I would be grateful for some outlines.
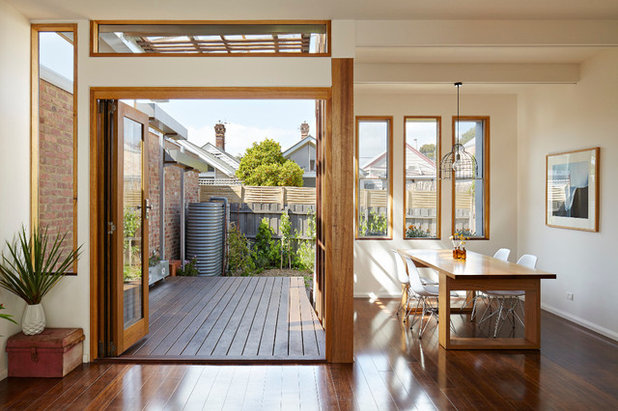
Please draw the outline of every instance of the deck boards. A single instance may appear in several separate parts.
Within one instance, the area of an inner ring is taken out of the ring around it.
[[[325,334],[308,299],[302,277],[173,277],[150,289],[150,333],[119,358],[141,360],[155,359],[192,360],[226,360],[275,361],[282,360],[315,361],[324,359]]]

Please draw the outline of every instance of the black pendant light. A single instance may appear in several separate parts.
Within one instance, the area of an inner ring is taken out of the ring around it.
[[[460,112],[460,92],[461,82],[457,82],[453,84],[457,87],[457,109],[456,132],[456,139],[451,151],[442,157],[440,164],[440,179],[449,179],[452,177],[456,179],[476,179],[478,171],[477,163],[473,154],[467,152],[462,144],[460,144],[459,134]]]

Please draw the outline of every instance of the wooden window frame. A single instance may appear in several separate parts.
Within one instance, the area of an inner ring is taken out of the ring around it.
[[[332,49],[331,20],[90,20],[90,57],[258,57],[331,57]],[[327,47],[327,52],[319,53],[284,53],[280,52],[268,53],[189,53],[103,53],[98,51],[98,47],[99,25],[104,25],[106,24],[155,24],[178,25],[201,24],[234,25],[241,24],[264,25],[291,24],[322,24],[326,25]]]
[[[422,115],[424,116],[404,116],[403,123],[404,132],[403,145],[403,193],[404,197],[403,222],[403,240],[441,240],[441,213],[442,209],[441,204],[441,180],[439,177],[439,171],[440,161],[442,157],[441,145],[442,129],[442,120],[441,116]],[[406,148],[407,140],[407,129],[406,125],[408,119],[419,120],[436,120],[437,124],[437,128],[436,167],[436,185],[437,197],[436,202],[437,206],[436,221],[436,237],[406,237],[407,203],[407,181],[408,179],[406,174],[407,154]]]
[[[31,122],[30,127],[30,228],[32,233],[39,225],[39,195],[40,131],[40,123],[39,106],[40,102],[39,83],[40,78],[39,63],[39,33],[46,32],[73,32],[73,140],[73,249],[78,248],[78,220],[77,216],[78,198],[77,184],[78,180],[78,141],[77,136],[78,122],[78,102],[77,98],[78,88],[78,29],[77,24],[51,23],[49,24],[31,24],[31,56],[30,79],[30,118]],[[73,272],[66,273],[66,275],[77,275],[77,260],[73,267]]]
[[[484,235],[481,237],[472,237],[467,240],[490,240],[490,150],[490,116],[471,115],[469,116],[459,116],[459,121],[483,121],[484,126],[483,131],[484,161],[483,174],[481,177],[483,181],[484,196],[483,200],[484,204],[484,214],[483,218],[484,230]],[[451,178],[452,201],[451,228],[451,233],[455,234],[455,211],[456,197],[455,178]],[[452,116],[452,144],[455,145],[456,135],[456,128],[457,116]]]
[[[355,196],[354,200],[355,206],[355,240],[393,240],[393,116],[370,115],[368,116],[355,116],[355,151],[354,164],[355,186]],[[358,195],[360,190],[359,179],[359,123],[363,121],[386,121],[388,125],[388,172],[388,192],[387,215],[388,219],[387,228],[387,235],[379,237],[363,237],[359,235],[359,226],[358,222],[359,214],[359,206]]]

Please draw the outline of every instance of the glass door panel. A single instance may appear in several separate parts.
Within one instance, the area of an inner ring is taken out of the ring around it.
[[[126,329],[143,318],[143,295],[144,278],[142,230],[143,225],[142,208],[143,199],[142,194],[142,143],[143,125],[125,116],[123,122],[124,139],[123,184],[124,191],[123,198],[123,278],[124,328]]]

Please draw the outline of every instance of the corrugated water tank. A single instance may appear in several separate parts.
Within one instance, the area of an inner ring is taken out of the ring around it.
[[[198,203],[189,203],[186,218],[186,257],[189,261],[195,256],[197,260],[197,267],[200,275],[207,276],[212,276],[221,275],[223,270],[224,252],[224,238],[225,208],[223,203],[219,202],[202,202]]]

